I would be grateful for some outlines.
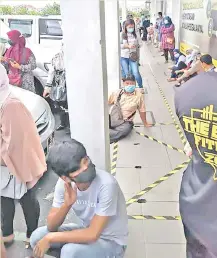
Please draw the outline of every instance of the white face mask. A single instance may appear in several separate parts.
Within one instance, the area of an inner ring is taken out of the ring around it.
[[[179,56],[179,53],[177,53],[173,56],[175,56],[175,58],[179,58],[180,54]]]
[[[165,19],[164,24],[169,24],[169,22],[170,21],[166,20]]]

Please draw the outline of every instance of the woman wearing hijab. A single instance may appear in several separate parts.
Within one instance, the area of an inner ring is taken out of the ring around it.
[[[10,84],[15,86],[22,87],[22,88],[30,91],[35,92],[33,70],[36,69],[36,60],[34,55],[30,49],[25,47],[26,43],[26,41],[19,31],[15,30],[12,30],[7,33],[9,39],[8,43],[12,46],[6,51],[3,61],[8,65],[5,66],[8,71],[8,75]]]
[[[40,207],[35,195],[35,187],[38,181],[47,169],[44,152],[40,140],[35,123],[31,115],[24,105],[12,94],[9,85],[9,80],[5,69],[0,63],[0,135],[1,173],[1,223],[3,239],[4,242],[12,242],[14,238],[13,222],[15,213],[15,198],[19,201],[22,207],[27,227],[26,237],[28,241],[33,231],[37,229],[40,211]]]
[[[64,60],[63,41],[62,44],[60,52],[56,54],[53,58],[51,62],[51,69],[50,67],[46,86],[43,95],[44,98],[50,97],[54,102],[55,106],[59,108],[60,110],[60,124],[58,128],[55,130],[61,130],[67,127],[69,127],[69,118],[67,109],[68,109],[67,99],[66,86],[65,68],[64,64]]]
[[[198,50],[193,50],[192,55],[192,61],[190,63],[190,68],[185,70],[183,70],[183,75],[177,79],[177,81],[178,83],[174,86],[179,87],[180,87],[183,82],[185,82],[195,76],[199,73],[203,71],[203,69],[200,61],[201,55],[200,51]]]
[[[175,47],[175,39],[174,35],[175,27],[173,23],[172,22],[171,18],[168,16],[167,15],[164,19],[163,24],[161,28],[161,44],[163,51],[164,49],[165,63],[168,63],[168,53],[170,53],[171,59],[173,62],[174,60],[174,55],[173,50]]]
[[[168,69],[172,70],[171,71],[171,75],[169,79],[168,78],[168,82],[170,82],[175,81],[178,76],[175,72],[186,68],[188,66],[185,64],[186,58],[178,49],[175,49],[173,50],[174,54],[175,62],[176,64]]]

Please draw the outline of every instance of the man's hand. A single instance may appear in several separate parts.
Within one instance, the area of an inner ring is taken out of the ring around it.
[[[77,199],[77,187],[78,186],[74,185],[74,190],[73,188],[71,184],[72,183],[66,183],[65,181],[65,190],[64,199],[64,203],[69,207],[73,205]]]
[[[38,242],[33,251],[35,257],[38,258],[43,258],[47,251],[49,250],[50,246],[49,238],[50,237],[46,236]]]
[[[43,93],[43,97],[45,98],[49,97],[51,89],[47,87],[47,89],[46,87]]]
[[[129,49],[135,49],[136,47],[136,45],[129,45]]]
[[[13,61],[10,61],[11,66],[16,69],[21,69],[20,63],[19,65],[16,61],[11,62]]]

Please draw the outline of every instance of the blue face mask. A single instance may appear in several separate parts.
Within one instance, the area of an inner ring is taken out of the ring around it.
[[[129,86],[125,86],[124,91],[125,89],[125,92],[129,93],[133,93],[135,90],[136,86],[134,85],[127,85]]]
[[[134,32],[134,28],[127,28],[127,30],[129,33],[133,33]]]

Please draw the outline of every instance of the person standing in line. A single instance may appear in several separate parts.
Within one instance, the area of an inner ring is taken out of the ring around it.
[[[65,71],[64,60],[63,41],[61,47],[59,54],[58,52],[53,58],[51,62],[51,67],[49,70],[47,82],[45,86],[45,89],[43,95],[44,98],[50,97],[54,104],[59,110],[60,114],[60,124],[57,128],[56,130],[62,130],[68,127],[69,129],[69,123],[68,106],[67,97],[66,80]]]
[[[142,78],[139,71],[138,58],[139,60],[138,51],[137,53],[139,44],[138,39],[138,38],[135,31],[135,22],[132,20],[128,20],[125,24],[125,29],[123,33],[122,32],[121,49],[121,60],[122,74],[123,80],[128,74],[132,73],[135,77],[138,84],[139,88],[143,89],[143,83]]]
[[[0,162],[1,168],[0,172],[1,180],[0,184],[1,206],[1,224],[3,239],[4,243],[11,243],[14,239],[14,235],[13,222],[15,214],[15,199],[18,200],[22,207],[27,226],[26,239],[27,243],[33,231],[38,227],[38,223],[40,212],[40,207],[35,195],[35,189],[38,181],[47,170],[45,156],[37,130],[35,123],[30,113],[24,105],[11,93],[11,89],[9,85],[9,80],[5,68],[0,64],[0,146]]]
[[[161,28],[163,25],[163,17],[162,12],[158,12],[158,17],[156,21],[156,26],[158,37],[157,35],[158,42],[157,46],[160,50],[161,48],[161,36],[162,36],[161,32]]]
[[[174,63],[174,53],[173,51],[175,47],[175,38],[174,34],[175,28],[174,24],[172,22],[171,18],[168,16],[167,15],[164,19],[164,22],[162,27],[161,28],[161,41],[162,49],[164,50],[165,62],[166,63],[168,63],[168,53],[170,53],[171,59]]]
[[[17,86],[35,93],[35,89],[33,72],[32,71],[37,68],[35,56],[34,55],[30,49],[25,47],[26,43],[26,41],[19,31],[15,30],[12,30],[7,33],[9,41],[8,41],[11,46],[6,52],[4,56],[4,57],[1,58],[2,65],[3,64],[8,72],[9,81],[11,85]]]
[[[30,241],[35,257],[44,257],[44,254],[51,248],[61,249],[60,258],[95,258],[110,257],[123,258],[127,247],[128,229],[128,220],[125,199],[120,187],[114,177],[109,173],[105,171],[97,169],[89,157],[83,144],[75,140],[71,139],[70,140],[54,145],[50,150],[48,158],[48,164],[59,177],[58,181],[55,188],[53,204],[48,216],[47,222],[47,226],[39,228],[32,234]],[[63,224],[68,214],[75,214],[80,220],[81,224]]]
[[[216,243],[217,235],[216,218],[217,196],[217,164],[216,160],[217,154],[217,91],[217,73],[213,72],[202,72],[184,84],[179,88],[175,90],[175,101],[176,113],[185,132],[185,134],[192,150],[191,156],[191,160],[183,175],[181,185],[179,200],[180,212],[182,219],[187,245],[186,258],[213,258],[217,257],[217,247]]]
[[[150,21],[148,17],[149,16],[146,16],[144,21],[143,22],[143,35],[142,40],[146,42],[147,42],[148,31],[147,30],[149,26],[150,28]]]

